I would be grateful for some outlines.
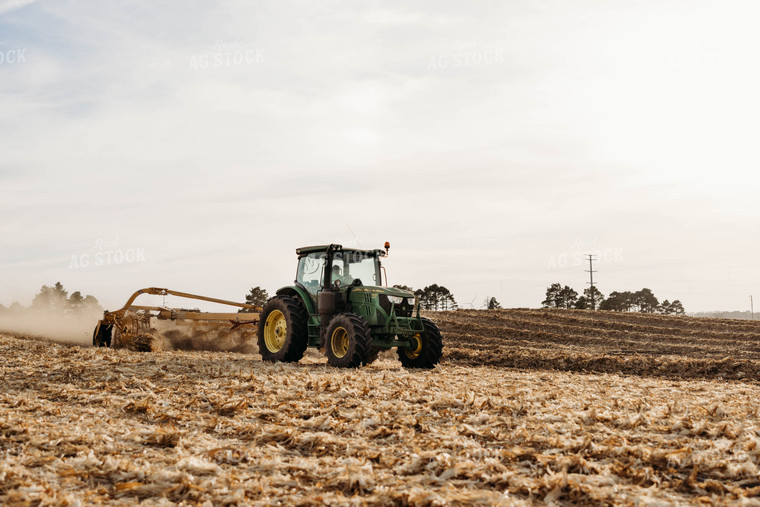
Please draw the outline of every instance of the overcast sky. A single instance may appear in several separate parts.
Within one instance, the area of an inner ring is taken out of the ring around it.
[[[239,300],[252,285],[273,291],[293,281],[298,246],[336,242],[373,249],[392,243],[388,281],[419,287],[435,283],[449,287],[462,307],[479,306],[493,295],[506,307],[538,307],[549,284],[557,281],[583,291],[588,277],[582,255],[598,252],[595,278],[602,293],[650,287],[660,299],[681,299],[687,311],[748,310],[750,294],[760,297],[760,168],[758,150],[760,107],[760,4],[755,1],[626,1],[546,0],[499,2],[253,2],[125,2],[0,0],[0,304],[29,303],[41,285],[61,281],[68,290],[92,294],[113,310],[137,287],[157,286]]]

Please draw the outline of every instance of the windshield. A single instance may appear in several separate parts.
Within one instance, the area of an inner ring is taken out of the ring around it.
[[[362,285],[375,286],[380,284],[379,262],[376,255],[370,253],[358,251],[344,251],[342,252],[336,252],[333,256],[331,281],[334,284],[336,280],[340,281],[340,285],[345,286],[354,283],[356,279],[360,280]]]

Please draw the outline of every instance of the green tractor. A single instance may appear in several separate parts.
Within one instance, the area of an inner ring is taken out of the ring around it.
[[[324,348],[329,366],[351,368],[369,364],[376,360],[380,351],[396,347],[401,364],[407,368],[433,368],[441,360],[443,344],[440,332],[433,322],[419,315],[419,298],[409,291],[382,285],[382,274],[386,272],[379,259],[387,256],[390,245],[386,242],[384,250],[363,250],[346,248],[336,244],[297,248],[298,266],[294,285],[282,288],[266,303],[261,312],[258,330],[258,346],[264,361],[298,362],[308,347]]]

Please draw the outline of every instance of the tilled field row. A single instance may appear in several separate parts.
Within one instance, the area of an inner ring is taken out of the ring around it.
[[[760,378],[760,322],[735,323],[721,319],[703,319],[699,318],[583,311],[553,310],[463,310],[430,314],[442,330],[446,347],[444,361],[452,364],[497,366],[515,368],[662,376],[676,378],[705,378],[755,381]],[[658,324],[657,333],[652,333],[652,321]],[[741,334],[732,335],[733,330],[740,330]]]

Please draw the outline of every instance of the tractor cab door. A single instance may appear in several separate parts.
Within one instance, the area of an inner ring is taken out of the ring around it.
[[[344,310],[343,297],[346,291],[342,290],[350,279],[343,275],[347,268],[347,264],[342,251],[333,251],[330,249],[327,254],[329,259],[324,268],[325,274],[323,281],[322,287],[317,296],[317,310],[322,320],[323,326],[327,324],[334,314]]]
[[[300,284],[309,294],[315,305],[317,304],[317,294],[324,286],[325,281],[326,259],[326,252],[312,252],[299,258],[296,280],[296,283]]]

